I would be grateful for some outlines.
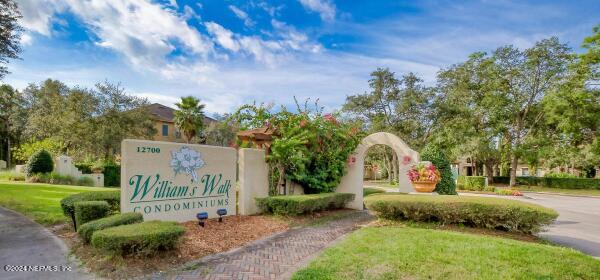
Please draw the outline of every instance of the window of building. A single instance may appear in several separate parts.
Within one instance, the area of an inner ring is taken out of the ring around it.
[[[522,176],[529,176],[529,169],[527,168],[522,168]]]
[[[168,124],[163,124],[162,127],[162,136],[167,136],[169,135],[168,130]]]

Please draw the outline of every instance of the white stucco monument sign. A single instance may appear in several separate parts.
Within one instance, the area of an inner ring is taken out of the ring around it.
[[[237,163],[236,150],[231,148],[201,145],[141,140],[124,140],[122,144],[121,163],[121,212],[138,212],[143,214],[145,220],[187,221],[196,219],[196,214],[200,212],[207,212],[210,218],[217,217],[217,209],[227,209],[227,215],[236,215],[236,197],[235,188]]]

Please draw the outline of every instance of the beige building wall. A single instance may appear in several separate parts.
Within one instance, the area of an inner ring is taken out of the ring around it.
[[[173,142],[182,143],[186,142],[184,135],[178,130],[173,122],[168,122],[160,120],[156,120],[155,125],[156,133],[152,140],[159,141]],[[167,126],[167,135],[163,135],[163,126]]]
[[[241,148],[238,152],[239,184],[239,210],[241,215],[250,215],[259,213],[260,211],[256,203],[255,198],[268,197],[269,184],[268,179],[268,165],[266,161],[265,151],[260,149]]]

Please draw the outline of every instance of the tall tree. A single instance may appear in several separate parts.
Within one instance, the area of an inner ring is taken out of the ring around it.
[[[514,186],[516,182],[516,171],[520,157],[523,153],[526,142],[534,138],[534,134],[543,124],[544,112],[541,102],[545,95],[557,89],[563,80],[572,57],[570,50],[565,44],[560,43],[555,36],[535,43],[531,48],[521,51],[512,46],[501,47],[495,51],[492,57],[499,75],[499,84],[497,90],[492,91],[491,97],[496,101],[490,104],[490,110],[498,113],[499,120],[504,120],[503,124],[506,128],[512,156],[511,160],[510,185]]]
[[[593,169],[600,166],[600,142],[599,138],[600,130],[600,86],[600,25],[594,27],[592,35],[584,39],[583,49],[587,49],[570,65],[566,81],[559,88],[546,96],[543,101],[544,111],[546,115],[547,131],[554,132],[546,135],[551,135],[549,153],[545,155],[552,166],[559,166],[567,170],[580,169]]]
[[[116,154],[120,154],[120,147],[122,140],[129,137],[150,139],[156,132],[151,114],[147,108],[148,103],[146,99],[133,96],[126,94],[124,89],[117,84],[107,82],[95,84],[94,94],[98,100],[97,115],[94,119],[95,142],[94,145],[100,145],[103,149],[105,159],[110,159]]]
[[[22,17],[18,9],[16,2],[12,0],[0,0],[0,80],[2,80],[5,75],[9,73],[5,64],[7,64],[10,59],[17,59],[18,55],[21,51],[20,44],[20,40],[22,28],[18,25],[18,20]]]
[[[223,146],[229,146],[235,144],[236,138],[236,133],[238,130],[238,124],[230,120],[231,116],[230,114],[216,114],[212,116],[217,122],[212,122],[207,126],[205,131],[206,137],[206,144],[210,145]]]
[[[431,113],[430,107],[433,96],[433,89],[423,86],[423,80],[412,73],[408,73],[400,79],[395,78],[395,73],[386,68],[379,68],[371,73],[369,84],[371,91],[367,93],[348,96],[342,110],[367,126],[366,130],[373,132],[386,131],[397,135],[405,141],[414,149],[420,149],[424,144],[429,134]],[[398,176],[397,156],[389,149],[385,149],[388,156],[383,156],[388,167],[389,180],[395,180]]]
[[[205,105],[199,102],[200,100],[192,96],[182,97],[181,102],[174,104],[177,106],[177,110],[174,113],[175,125],[182,131],[186,138],[187,144],[196,136],[201,134],[203,130],[204,126],[204,112],[203,112]]]
[[[438,74],[438,94],[434,107],[436,111],[436,131],[433,143],[452,153],[454,158],[467,154],[472,160],[475,173],[482,173],[477,170],[478,163],[482,163],[485,167],[487,179],[492,183],[494,166],[500,161],[500,140],[506,131],[499,125],[497,113],[488,109],[494,101],[492,91],[497,87],[497,74],[494,70],[493,61],[486,53],[473,53],[466,62],[451,66]]]
[[[25,124],[24,120],[26,116],[25,105],[24,100],[20,92],[17,91],[8,85],[0,85],[0,159],[5,160],[10,167],[12,161],[11,152],[12,147],[18,145],[22,138]]]

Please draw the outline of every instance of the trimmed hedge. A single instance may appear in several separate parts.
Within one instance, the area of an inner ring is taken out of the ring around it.
[[[544,177],[546,178],[541,178],[541,186],[552,188],[575,189],[600,189],[600,179],[586,178],[554,178],[550,177],[550,178]]]
[[[457,179],[457,185],[458,189],[464,190],[479,191],[483,191],[485,188],[486,177],[482,176],[468,176],[460,175]]]
[[[121,255],[132,254],[147,255],[152,254],[161,250],[168,250],[175,247],[185,231],[184,227],[175,222],[152,221],[147,222],[118,226],[97,231],[92,235],[91,242],[92,246],[105,252],[112,255]]]
[[[90,243],[93,233],[97,231],[112,227],[143,222],[143,214],[131,212],[129,213],[118,214],[96,220],[85,223],[80,226],[77,232],[82,239],[86,243]]]
[[[61,207],[65,215],[69,217],[74,213],[74,203],[81,201],[106,201],[110,205],[111,211],[119,211],[120,207],[120,191],[97,191],[95,192],[84,192],[71,195],[64,198],[60,201]]]
[[[259,208],[264,212],[282,215],[297,215],[305,213],[311,213],[317,211],[342,208],[349,202],[354,200],[355,196],[354,194],[346,193],[323,193],[319,194],[298,195],[282,196],[275,196],[263,198],[256,198],[257,203]]]
[[[102,218],[106,217],[110,210],[110,205],[105,201],[79,201],[74,203],[75,216],[75,220],[77,225],[82,225],[88,222]]]
[[[554,210],[533,204],[512,200],[497,198],[460,196],[431,196],[387,194],[377,194],[365,197],[365,203],[368,209],[377,212],[378,216],[388,219],[407,220],[422,222],[438,222],[442,224],[457,224],[480,228],[484,228],[532,234],[540,231],[542,227],[553,222],[559,216]]]
[[[588,178],[567,178],[545,177],[517,177],[517,185],[535,186],[539,186],[552,188],[573,189],[600,189],[600,179]],[[509,184],[510,177],[494,177],[494,182],[496,183]]]

